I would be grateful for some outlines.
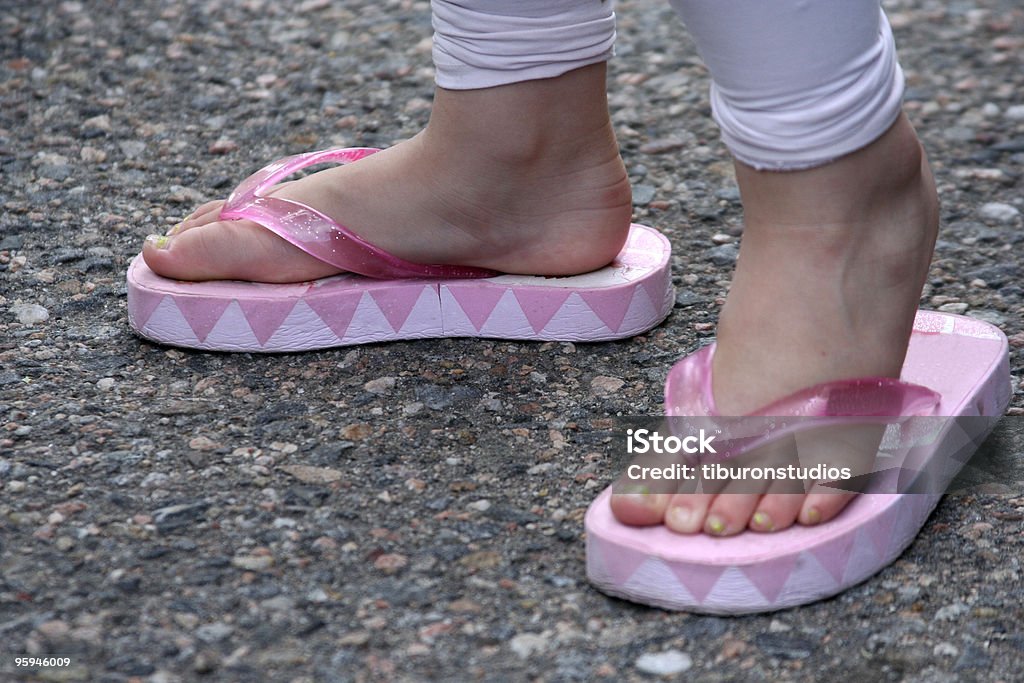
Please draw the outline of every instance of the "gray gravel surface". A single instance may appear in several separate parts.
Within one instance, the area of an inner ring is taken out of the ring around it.
[[[1021,595],[1022,491],[947,496],[910,550],[879,576],[831,601],[772,615],[725,619],[668,613],[607,598],[589,587],[584,576],[583,512],[615,473],[602,449],[601,421],[611,415],[658,413],[662,380],[671,362],[711,336],[742,228],[738,194],[709,113],[706,78],[690,42],[668,9],[656,0],[621,1],[619,53],[609,75],[613,116],[636,191],[636,219],[660,227],[673,241],[678,306],[664,326],[630,341],[589,345],[440,340],[268,357],[196,353],[158,347],[132,336],[126,323],[124,270],[146,234],[163,230],[273,157],[337,144],[388,146],[420,130],[432,106],[428,5],[408,0],[33,2],[0,0],[0,542],[0,679],[54,681],[643,680],[666,674],[697,680],[1020,681],[1024,663]],[[909,85],[907,107],[934,161],[943,202],[943,229],[923,304],[995,321],[1011,336],[1015,415],[1023,414],[1024,188],[1024,15],[1019,0],[889,1]],[[67,654],[72,666],[31,671],[14,667],[15,655]]]

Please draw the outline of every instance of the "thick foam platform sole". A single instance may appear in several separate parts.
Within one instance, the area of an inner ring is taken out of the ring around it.
[[[675,299],[670,274],[670,245],[665,237],[650,227],[633,225],[624,248],[613,263],[598,271],[570,277],[543,277],[504,275],[482,279],[434,279],[378,280],[355,275],[341,275],[313,282],[283,285],[230,281],[186,282],[162,278],[148,268],[140,255],[133,260],[127,273],[129,325],[141,336],[163,344],[207,350],[254,352],[301,351],[375,342],[442,337],[469,337],[553,341],[600,341],[630,337],[657,326],[671,311]]]

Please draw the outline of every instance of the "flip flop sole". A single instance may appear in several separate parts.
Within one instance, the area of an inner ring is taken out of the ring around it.
[[[945,421],[941,433],[917,455],[918,465],[933,477],[925,493],[869,493],[857,496],[833,521],[813,527],[795,526],[777,533],[746,532],[729,538],[676,534],[661,526],[637,528],[619,524],[610,511],[610,486],[591,505],[585,517],[588,578],[599,590],[624,599],[667,609],[716,614],[738,614],[771,611],[805,604],[835,595],[869,578],[896,559],[910,545],[970,452],[979,445],[1008,405],[1011,395],[1007,340],[1001,331],[988,323],[960,316],[922,311],[917,316],[901,379],[933,389],[942,396],[937,415],[981,418]]]
[[[469,337],[553,341],[600,341],[630,337],[654,327],[668,315],[675,301],[670,272],[670,244],[664,236],[652,228],[633,224],[626,244],[614,262],[604,269],[576,276],[553,278],[507,275],[483,279],[434,279],[378,280],[355,275],[341,275],[313,282],[290,284],[270,284],[232,281],[186,282],[167,279],[154,274],[138,255],[127,270],[129,325],[141,336],[163,344],[207,350],[251,352],[291,352],[386,341],[446,337]]]

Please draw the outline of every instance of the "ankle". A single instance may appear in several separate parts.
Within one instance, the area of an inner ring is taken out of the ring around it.
[[[752,258],[774,258],[790,248],[817,262],[823,278],[836,267],[861,262],[875,268],[883,287],[923,287],[938,228],[938,199],[926,156],[909,121],[903,116],[880,138],[867,147],[830,164],[809,170],[790,172],[762,172],[737,163],[737,177],[744,200],[746,224],[744,239]]]
[[[609,116],[605,90],[606,64],[600,63],[571,71],[556,78],[526,81],[498,87],[470,90],[436,89],[433,111],[424,135],[433,142],[458,152],[480,158],[490,164],[519,168],[539,169],[554,163],[564,164],[567,160],[584,159],[590,163],[619,156]]]
[[[903,115],[880,138],[866,147],[823,166],[797,171],[760,171],[736,161],[737,180],[742,194],[746,221],[750,226],[818,226],[825,227],[855,223],[871,224],[883,220],[893,206],[916,202],[924,204],[935,201],[931,178],[923,150],[909,120]]]

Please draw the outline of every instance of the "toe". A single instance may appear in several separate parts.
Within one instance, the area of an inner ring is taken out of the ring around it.
[[[166,234],[170,236],[178,235],[184,231],[216,221],[219,217],[220,210],[224,203],[223,199],[205,203],[192,212],[192,213],[180,222],[172,227]]]
[[[247,221],[213,221],[191,227],[172,236],[150,236],[145,242],[143,256],[148,266],[158,274],[172,279],[196,281],[203,280],[232,279],[275,283],[307,281],[335,274],[338,270],[313,258],[260,226]]]
[[[823,492],[829,490],[817,487],[807,495],[799,513],[798,520],[800,524],[811,526],[829,521],[835,517],[855,498],[857,494],[849,493]]]
[[[769,493],[761,497],[748,525],[751,530],[765,532],[779,531],[789,527],[795,522],[800,512],[806,496],[801,493]]]
[[[670,501],[664,515],[664,524],[670,529],[678,533],[691,534],[698,533],[703,530],[708,510],[715,497],[713,494],[676,494]]]
[[[632,493],[614,493],[611,497],[611,509],[617,520],[624,524],[632,526],[649,526],[662,523],[669,500],[672,496],[668,494],[637,492]]]
[[[710,535],[721,536],[735,535],[746,529],[761,497],[761,494],[730,492],[728,486],[724,492],[716,496],[709,509],[704,522],[704,531]]]

